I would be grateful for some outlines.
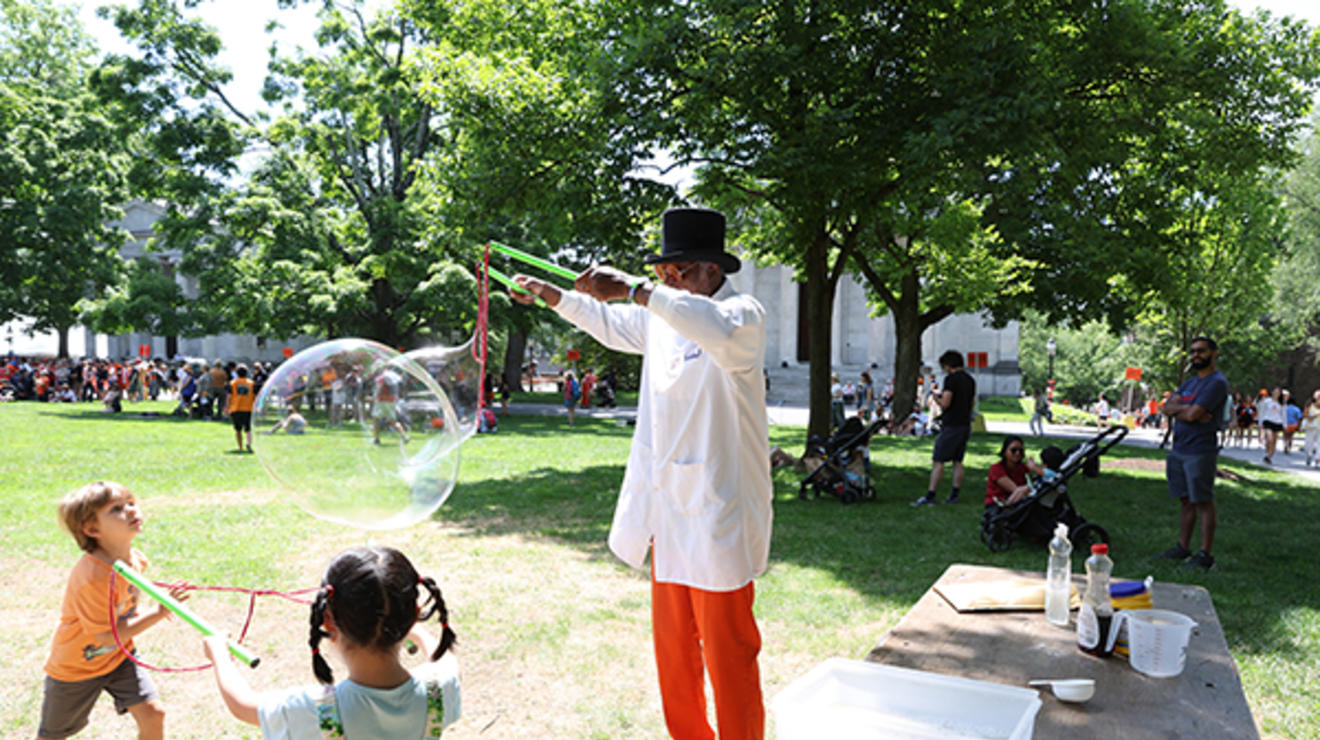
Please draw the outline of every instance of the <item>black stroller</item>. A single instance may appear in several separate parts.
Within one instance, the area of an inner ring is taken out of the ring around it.
[[[596,398],[594,404],[599,407],[607,407],[612,408],[616,406],[614,390],[608,382],[601,382],[596,385],[595,392]]]
[[[1015,538],[1041,543],[1048,542],[1058,522],[1063,522],[1069,527],[1069,538],[1075,550],[1088,553],[1092,544],[1109,542],[1109,535],[1105,529],[1094,523],[1087,522],[1076,510],[1068,496],[1066,482],[1080,470],[1087,477],[1097,477],[1099,473],[1099,458],[1128,434],[1128,428],[1121,426],[1112,426],[1093,437],[1069,448],[1066,454],[1051,446],[1041,454],[1047,474],[1032,481],[1030,494],[1014,503],[1000,508],[989,506],[981,519],[980,538],[992,552],[1000,552],[1008,549]]]
[[[824,493],[838,497],[845,504],[875,498],[875,491],[870,476],[869,441],[884,423],[878,419],[867,426],[857,417],[850,417],[828,439],[815,435],[808,442],[803,459],[810,466],[815,459],[820,461],[802,481],[799,490],[799,499],[808,499],[808,490],[814,488],[816,497]]]

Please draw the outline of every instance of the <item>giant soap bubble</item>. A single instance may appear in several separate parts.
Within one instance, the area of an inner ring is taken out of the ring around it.
[[[447,499],[453,488],[459,470],[459,449],[463,436],[454,409],[434,379],[418,364],[386,346],[363,339],[340,339],[313,346],[288,359],[268,378],[256,400],[253,411],[254,449],[262,464],[301,509],[326,520],[375,531],[410,526],[428,517]]]

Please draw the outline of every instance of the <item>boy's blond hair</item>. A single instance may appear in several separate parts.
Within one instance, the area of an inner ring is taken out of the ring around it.
[[[118,483],[110,481],[97,481],[65,495],[58,507],[59,521],[69,532],[83,551],[94,552],[99,544],[96,539],[87,535],[83,530],[84,526],[95,518],[97,511],[111,500],[115,494],[131,495],[126,487]]]

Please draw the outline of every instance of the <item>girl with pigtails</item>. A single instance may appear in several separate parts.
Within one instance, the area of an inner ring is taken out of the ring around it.
[[[204,638],[204,650],[214,665],[219,690],[230,712],[241,721],[260,726],[265,740],[320,740],[325,737],[352,740],[417,740],[436,738],[460,716],[460,692],[457,661],[452,652],[456,636],[448,624],[448,610],[434,579],[421,577],[402,553],[390,547],[353,548],[337,555],[329,564],[311,608],[309,641],[313,673],[322,686],[258,693],[252,689],[229,657],[224,636]],[[429,661],[409,671],[402,664],[399,651],[410,641],[429,655]],[[322,654],[323,640],[333,647],[347,668],[348,677],[336,684],[331,667]],[[434,616],[442,623],[439,640],[418,624]]]

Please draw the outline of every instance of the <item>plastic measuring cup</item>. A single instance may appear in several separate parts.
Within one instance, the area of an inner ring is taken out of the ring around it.
[[[1126,623],[1130,648],[1130,662],[1133,668],[1148,676],[1162,678],[1179,676],[1184,669],[1187,649],[1193,627],[1197,626],[1195,621],[1180,613],[1158,609],[1119,611],[1115,623]]]

